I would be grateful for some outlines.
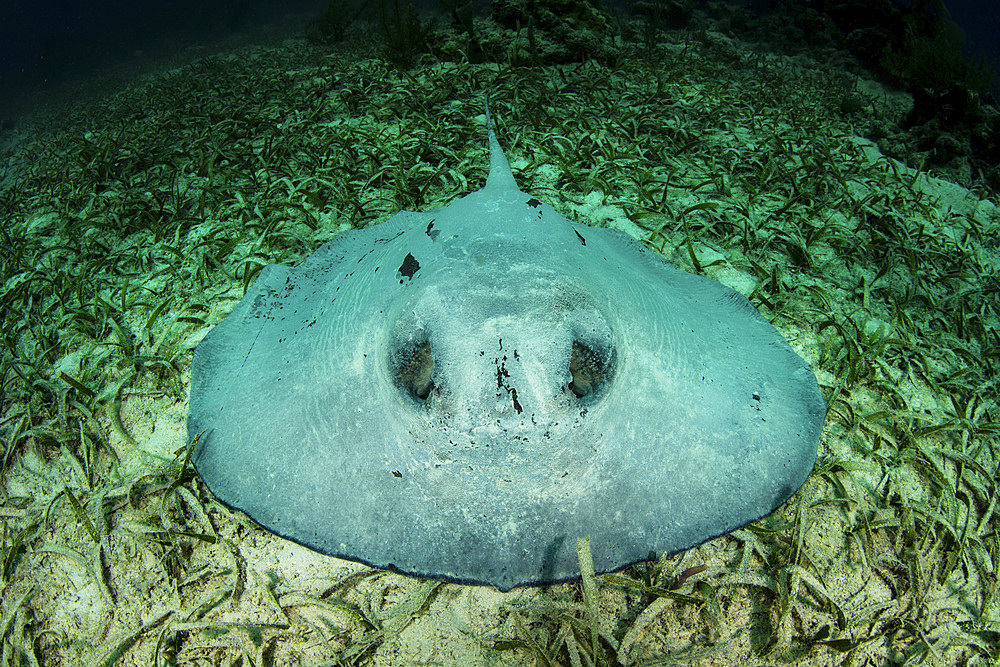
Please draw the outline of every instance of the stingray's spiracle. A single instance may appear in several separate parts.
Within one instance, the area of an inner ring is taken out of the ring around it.
[[[572,379],[568,387],[578,399],[594,399],[599,397],[610,380],[613,373],[614,357],[612,350],[598,350],[574,339],[570,358],[569,369]]]
[[[427,399],[433,388],[433,374],[434,364],[430,342],[425,340],[420,343],[402,348],[394,354],[394,373],[397,386],[404,391],[412,398],[421,402]]]

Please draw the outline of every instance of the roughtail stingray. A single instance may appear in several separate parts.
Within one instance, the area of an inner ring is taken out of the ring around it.
[[[680,271],[621,231],[575,224],[518,187],[490,125],[490,169],[486,187],[437,210],[399,213],[384,223],[343,233],[296,266],[268,265],[233,311],[198,344],[193,356],[188,435],[201,434],[192,461],[211,491],[225,504],[243,511],[266,529],[320,552],[420,576],[510,588],[577,577],[576,538],[590,535],[594,567],[599,573],[695,545],[769,514],[801,486],[814,465],[826,407],[811,369],[743,296],[713,280]]]

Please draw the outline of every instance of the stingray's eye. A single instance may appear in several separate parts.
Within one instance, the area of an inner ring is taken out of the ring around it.
[[[572,379],[568,387],[577,398],[590,400],[598,397],[609,382],[612,376],[614,368],[614,354],[611,348],[603,349],[593,347],[574,339],[572,346],[569,368]]]
[[[391,356],[392,369],[396,385],[414,399],[422,402],[427,399],[434,387],[433,378],[433,372],[434,364],[430,342],[423,339],[420,343],[401,346]]]

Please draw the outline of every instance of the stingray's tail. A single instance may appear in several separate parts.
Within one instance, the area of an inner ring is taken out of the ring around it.
[[[490,160],[490,168],[485,189],[501,190],[512,189],[517,190],[518,188],[511,171],[508,161],[501,148],[496,138],[494,126],[489,110],[488,101],[488,96],[484,96],[485,113],[489,136]]]

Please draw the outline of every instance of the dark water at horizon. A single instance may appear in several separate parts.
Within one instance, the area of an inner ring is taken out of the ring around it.
[[[97,0],[87,3],[64,0],[7,0],[0,9],[0,120],[30,109],[61,86],[92,77],[110,68],[138,68],[144,62],[171,57],[186,50],[204,48],[239,33],[252,33],[253,38],[282,37],[299,34],[306,20],[326,7],[327,0],[290,0],[279,2],[264,0],[153,0],[139,4],[131,0]],[[965,54],[968,59],[980,56],[993,63],[1000,62],[1000,4],[995,0],[952,0],[946,3],[947,12],[962,27],[966,40]],[[739,5],[759,14],[784,4],[780,0],[730,0],[730,4]],[[629,0],[607,0],[602,4],[609,10],[628,8]],[[427,12],[438,8],[438,0],[421,0],[415,3]],[[896,5],[933,4],[932,0],[895,0]],[[488,0],[477,0],[476,12],[483,16],[488,10]],[[995,78],[994,95],[999,96]]]

